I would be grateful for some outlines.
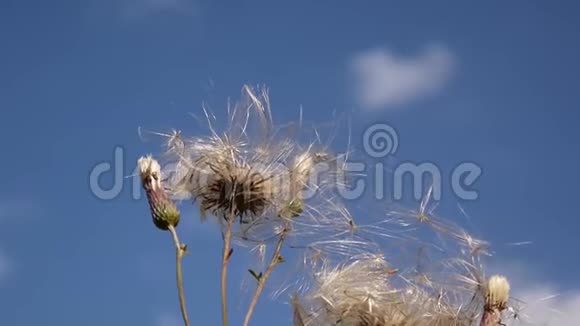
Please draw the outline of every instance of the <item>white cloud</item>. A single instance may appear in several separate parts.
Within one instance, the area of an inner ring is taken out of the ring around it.
[[[354,76],[354,85],[355,95],[359,104],[362,108],[372,110],[394,108],[420,98],[434,94],[442,88],[448,80],[453,67],[454,59],[451,53],[444,47],[440,45],[431,45],[418,55],[406,57],[396,55],[387,49],[375,49],[360,53],[353,58],[351,64],[351,70]]]
[[[519,315],[517,320],[509,320],[505,321],[509,326],[524,325],[561,326],[576,325],[580,325],[580,289],[570,289],[568,293],[563,293],[559,286],[554,283],[541,280],[541,271],[537,268],[533,268],[525,264],[508,262],[501,264],[492,267],[493,272],[501,271],[501,273],[507,276],[512,286],[512,291],[511,296],[513,299],[511,303]]]
[[[555,287],[541,285],[537,285],[524,290],[515,292],[514,296],[523,302],[520,309],[521,319],[522,323],[527,324],[550,326],[573,325],[580,325],[580,291],[570,294],[566,294],[559,295]],[[519,325],[516,321],[509,325]]]

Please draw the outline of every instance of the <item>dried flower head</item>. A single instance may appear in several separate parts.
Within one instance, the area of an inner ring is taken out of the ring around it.
[[[450,325],[469,326],[473,320],[466,309],[455,305],[450,296],[444,292],[432,292],[425,288],[408,280],[398,285],[392,267],[380,256],[369,256],[356,259],[351,263],[328,269],[323,268],[316,278],[316,286],[300,303],[295,298],[293,305],[295,320],[299,320],[305,325],[375,326],[397,326]]]
[[[146,193],[151,213],[155,226],[162,230],[167,230],[170,225],[174,227],[178,225],[180,217],[180,212],[164,190],[160,181],[161,171],[159,163],[149,155],[145,157],[141,157],[138,161],[139,174],[142,182],[142,185]]]
[[[510,285],[508,281],[504,276],[498,275],[492,275],[488,280],[485,290],[485,299],[486,309],[490,310],[495,309],[502,311],[506,309],[508,305],[509,295],[510,289]]]
[[[198,201],[203,216],[210,214],[225,219],[236,217],[243,223],[247,223],[265,214],[267,210],[275,206],[279,185],[274,183],[274,179],[284,175],[278,163],[288,155],[291,148],[282,144],[275,149],[279,152],[273,153],[266,143],[256,144],[251,142],[247,134],[248,120],[241,125],[234,123],[239,119],[242,109],[238,106],[230,118],[232,125],[222,136],[214,131],[208,114],[206,114],[210,123],[211,135],[183,140],[180,138],[179,146],[175,146],[175,137],[170,137],[168,154],[173,156],[177,162],[174,175],[177,177],[171,186],[174,194]],[[268,129],[269,114],[261,103],[258,106],[254,95],[244,109],[249,118],[250,111],[259,115],[263,130]]]
[[[218,221],[239,220],[239,232],[235,232],[235,238],[254,242],[251,246],[275,236],[279,228],[292,221],[292,236],[323,231],[321,225],[344,224],[343,213],[336,199],[332,197],[330,189],[337,184],[330,176],[334,171],[316,174],[315,183],[309,182],[319,163],[334,161],[335,157],[323,150],[313,150],[313,143],[300,144],[294,133],[285,133],[285,127],[275,127],[272,121],[269,104],[269,98],[265,89],[254,90],[246,85],[243,89],[244,98],[228,111],[228,124],[223,132],[217,132],[215,117],[205,110],[210,133],[204,136],[185,137],[179,132],[168,133],[166,155],[176,164],[170,173],[173,177],[167,184],[171,194],[179,199],[191,199],[200,206],[202,221],[209,216],[217,217]]]
[[[200,191],[199,196],[201,209],[205,212],[209,212],[215,215],[227,218],[229,214],[239,217],[241,222],[244,223],[244,217],[250,217],[262,215],[269,202],[272,189],[268,188],[270,184],[259,171],[253,171],[251,166],[236,166],[230,162],[226,161],[224,162],[214,162],[210,168],[213,172],[209,177],[208,183],[205,187],[205,191]]]
[[[419,212],[388,212],[387,218],[368,225],[361,223],[354,226],[349,238],[336,238],[326,241],[316,241],[309,246],[318,250],[317,257],[305,261],[313,273],[313,281],[303,281],[297,286],[304,290],[300,299],[293,302],[294,318],[305,325],[382,326],[444,326],[448,325],[469,326],[500,320],[499,310],[506,309],[509,295],[509,285],[505,278],[496,276],[486,280],[479,256],[487,253],[483,248],[487,246],[486,242],[475,238],[462,228],[433,214],[433,210],[428,208],[428,198],[423,201]],[[485,314],[492,306],[499,313]],[[389,264],[383,257],[388,257]]]

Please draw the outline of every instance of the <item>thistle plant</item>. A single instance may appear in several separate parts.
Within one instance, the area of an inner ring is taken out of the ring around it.
[[[248,326],[268,282],[278,266],[287,261],[284,253],[292,250],[302,258],[294,277],[274,286],[273,296],[292,294],[293,322],[296,326],[334,325],[363,326],[499,325],[509,307],[509,282],[502,276],[486,277],[483,258],[489,255],[489,243],[471,236],[466,230],[435,214],[429,190],[416,211],[392,208],[370,216],[370,224],[360,223],[335,190],[345,186],[346,174],[343,168],[347,154],[334,153],[323,144],[316,129],[314,138],[304,142],[295,134],[302,126],[302,120],[292,128],[276,126],[273,122],[268,94],[265,89],[243,86],[243,99],[228,110],[227,126],[218,129],[218,120],[204,107],[208,130],[208,135],[185,137],[178,131],[161,135],[165,137],[165,150],[162,156],[173,164],[162,176],[159,163],[150,156],[142,158],[138,162],[141,179],[146,193],[155,227],[172,233],[176,250],[178,291],[184,323],[189,326],[183,291],[181,260],[186,249],[179,241],[175,230],[180,214],[173,200],[188,201],[199,207],[201,222],[212,221],[220,226],[223,241],[220,284],[222,324],[228,325],[228,290],[226,286],[229,262],[236,257],[233,250],[248,249],[264,262],[268,246],[273,253],[261,270],[247,269],[256,284],[242,325]]]
[[[183,285],[182,268],[182,260],[183,256],[186,251],[186,246],[180,243],[176,230],[180,217],[180,213],[176,206],[165,191],[161,183],[161,171],[160,164],[150,156],[145,157],[141,157],[138,161],[139,174],[142,182],[142,185],[146,193],[154,225],[161,230],[167,230],[171,233],[176,251],[176,271],[177,285],[179,297],[180,307],[185,326],[190,326],[186,305]]]
[[[510,285],[507,279],[500,275],[495,275],[490,277],[486,284],[485,293],[485,299],[484,312],[481,323],[481,326],[497,325],[501,324],[501,313],[508,308],[508,304]]]

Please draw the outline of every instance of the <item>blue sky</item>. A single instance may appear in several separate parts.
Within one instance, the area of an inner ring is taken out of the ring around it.
[[[492,264],[519,279],[521,294],[562,293],[558,306],[572,315],[565,324],[578,324],[580,263],[576,252],[580,244],[575,228],[580,226],[576,206],[580,176],[578,169],[578,87],[580,44],[577,40],[579,5],[571,1],[488,1],[475,4],[458,1],[419,2],[291,1],[112,0],[38,1],[0,0],[0,133],[2,184],[0,196],[0,325],[178,325],[179,315],[174,286],[173,253],[169,236],[153,229],[145,201],[131,200],[131,179],[125,179],[123,191],[112,200],[101,200],[91,193],[88,176],[95,165],[112,160],[115,146],[124,147],[124,175],[131,174],[138,156],[159,150],[158,144],[143,142],[136,131],[139,126],[154,130],[182,129],[186,135],[199,133],[188,113],[200,113],[201,102],[210,102],[219,117],[228,97],[237,98],[243,83],[264,83],[270,88],[274,117],[279,123],[297,118],[301,106],[308,121],[329,122],[335,111],[349,116],[354,149],[359,150],[363,128],[380,121],[396,128],[400,140],[396,161],[431,161],[448,173],[460,162],[476,162],[484,172],[474,187],[480,192],[477,201],[463,202],[444,187],[442,210],[470,224],[477,234],[491,241],[496,253]],[[196,324],[219,325],[218,274],[220,239],[216,226],[198,223],[193,209],[186,209],[181,234],[193,254],[185,262],[188,302]],[[289,307],[282,301],[261,305],[255,316],[255,325],[290,325]],[[232,317],[235,322],[242,316],[239,291],[233,291]],[[237,290],[244,265],[235,265],[231,285]],[[469,213],[469,222],[460,216],[457,203]],[[113,183],[113,173],[103,178],[103,187]],[[532,241],[527,247],[507,245],[519,241]],[[344,145],[345,133],[339,133],[336,147]]]

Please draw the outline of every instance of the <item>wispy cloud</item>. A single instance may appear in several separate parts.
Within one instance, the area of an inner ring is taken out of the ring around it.
[[[425,48],[420,54],[412,56],[404,56],[398,55],[387,49],[383,48],[369,50],[358,54],[352,59],[350,68],[354,78],[354,86],[355,95],[359,105],[364,109],[370,110],[387,109],[392,109],[417,99],[434,94],[440,90],[448,80],[454,64],[454,58],[450,51],[441,45],[432,45]]]
[[[555,326],[566,325],[580,325],[580,291],[568,294],[557,295],[558,291],[553,287],[542,285],[537,285],[521,291],[516,296],[525,302],[520,310],[522,321],[535,325]],[[513,326],[518,323],[512,322]]]
[[[532,268],[528,265],[520,263],[511,263],[507,262],[491,268],[495,271],[500,271],[509,278],[513,289],[512,293],[513,303],[516,307],[515,311],[519,314],[518,319],[506,321],[508,326],[525,325],[560,326],[561,325],[580,325],[580,289],[567,289],[568,293],[563,293],[561,289],[563,285],[557,285],[556,283],[544,280],[534,272],[538,268]]]

